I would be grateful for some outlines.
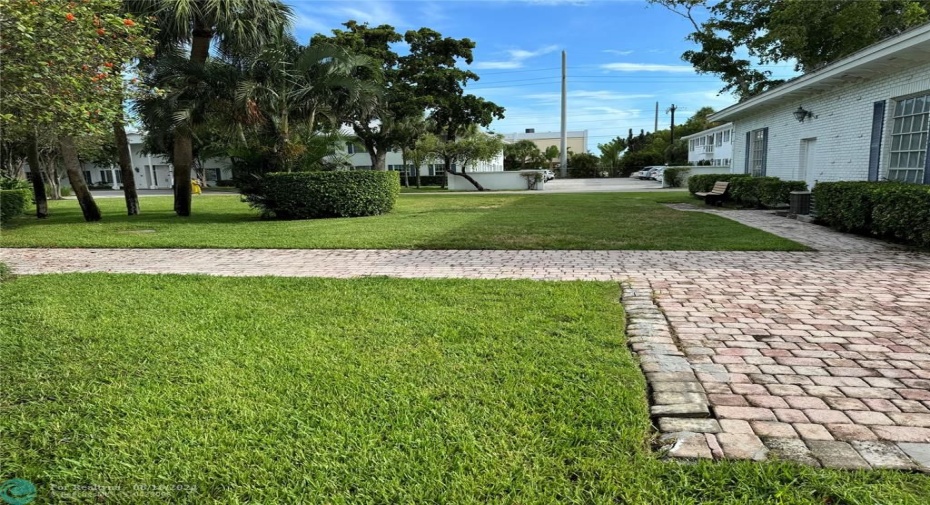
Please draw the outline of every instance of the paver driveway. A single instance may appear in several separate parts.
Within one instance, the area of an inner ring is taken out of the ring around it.
[[[767,451],[815,464],[852,467],[930,467],[930,255],[896,250],[875,250],[875,243],[865,244],[861,253],[843,242],[845,251],[809,252],[506,251],[65,249],[0,249],[0,259],[22,274],[65,272],[196,273],[239,276],[262,275],[342,277],[377,275],[402,277],[520,278],[558,280],[615,280],[629,283],[629,292],[641,294],[628,300],[632,340],[651,385],[654,407],[667,403],[656,416],[661,431],[679,434],[672,451],[687,457],[765,458]],[[703,404],[705,420],[676,409],[682,401]]]

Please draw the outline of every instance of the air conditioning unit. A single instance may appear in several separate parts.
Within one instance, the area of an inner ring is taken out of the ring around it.
[[[789,213],[796,215],[809,215],[811,212],[811,191],[792,191],[789,196]]]

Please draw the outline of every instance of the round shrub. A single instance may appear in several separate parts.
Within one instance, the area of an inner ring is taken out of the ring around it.
[[[27,189],[11,189],[9,190],[0,190],[0,223],[4,223],[12,218],[23,214],[26,210],[28,204],[31,200],[31,192]]]
[[[307,219],[337,217],[354,217],[384,214],[392,210],[400,190],[398,173],[391,171],[334,171],[322,172],[270,173],[262,179],[258,198],[253,199],[253,204],[261,209],[266,217],[281,219]]]
[[[749,175],[743,174],[701,174],[699,175],[691,175],[688,179],[688,188],[690,193],[693,194],[699,192],[707,192],[711,191],[716,182],[731,182],[736,179],[750,177]]]
[[[690,171],[690,169],[686,167],[667,167],[663,173],[665,187],[677,188],[682,187],[683,184],[687,175]]]

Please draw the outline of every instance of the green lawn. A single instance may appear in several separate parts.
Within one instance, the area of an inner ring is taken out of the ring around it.
[[[76,486],[121,486],[106,499],[80,490],[70,496],[81,502],[144,503],[513,503],[750,504],[926,504],[930,491],[928,476],[889,471],[859,472],[826,471],[777,463],[680,463],[659,461],[649,450],[650,431],[642,376],[623,341],[618,286],[606,283],[545,283],[525,281],[426,281],[377,278],[350,280],[79,274],[23,277],[0,283],[3,371],[0,382],[0,478],[25,478],[37,484],[40,503],[65,502],[67,494],[50,495],[51,487],[73,493]]]
[[[807,250],[804,246],[714,215],[676,211],[660,204],[664,202],[695,201],[686,194],[665,192],[527,195],[401,195],[395,211],[387,215],[364,218],[299,221],[264,221],[236,196],[213,195],[196,197],[192,218],[181,219],[173,215],[171,197],[142,197],[142,216],[127,217],[122,199],[98,199],[105,217],[101,223],[84,223],[75,200],[50,203],[52,217],[40,222],[33,217],[19,217],[2,231],[0,246],[15,247],[311,248],[426,249],[559,249],[722,250]]]

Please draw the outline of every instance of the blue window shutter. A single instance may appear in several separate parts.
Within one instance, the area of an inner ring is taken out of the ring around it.
[[[750,172],[750,167],[751,151],[750,147],[751,139],[751,132],[746,132],[745,153],[745,164],[744,173],[749,174]]]
[[[868,181],[879,181],[879,166],[885,111],[885,101],[879,101],[873,103],[873,112],[869,158],[868,173]]]
[[[763,146],[762,165],[761,176],[766,176],[767,166],[768,139],[769,137],[769,128],[763,128]]]

